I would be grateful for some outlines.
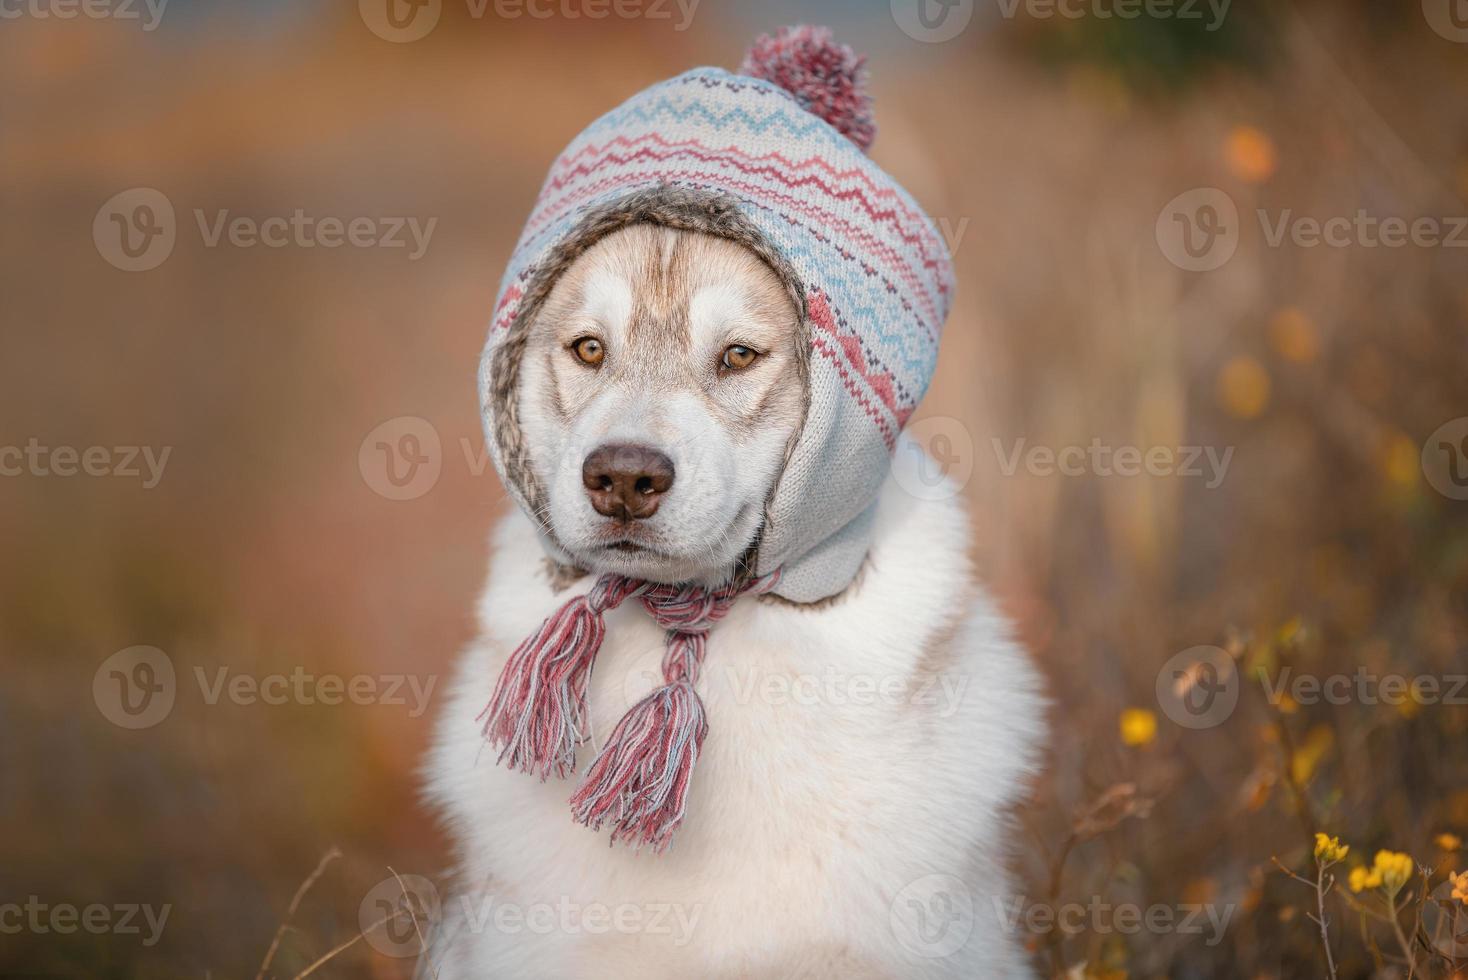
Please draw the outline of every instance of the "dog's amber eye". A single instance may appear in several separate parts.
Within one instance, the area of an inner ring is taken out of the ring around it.
[[[571,346],[572,351],[583,363],[594,367],[600,365],[604,358],[605,351],[601,341],[594,337],[584,337],[574,342]]]
[[[737,371],[745,369],[757,359],[758,353],[749,347],[742,345],[731,345],[723,352],[721,363],[723,369],[729,371]]]

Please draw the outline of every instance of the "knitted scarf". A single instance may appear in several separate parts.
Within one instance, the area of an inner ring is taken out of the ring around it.
[[[743,594],[767,592],[778,583],[779,571],[762,577],[712,590],[696,586],[658,584],[611,574],[602,575],[589,592],[566,602],[513,651],[482,715],[484,736],[501,751],[498,761],[522,772],[565,778],[574,768],[576,747],[587,739],[586,696],[592,665],[605,634],[604,613],[635,597],[666,632],[662,669],[664,684],[637,702],[620,720],[588,771],[587,779],[570,800],[575,820],[595,830],[610,822],[612,843],[621,840],[663,851],[683,818],[688,787],[707,731],[704,707],[694,687],[705,655],[708,632]]]

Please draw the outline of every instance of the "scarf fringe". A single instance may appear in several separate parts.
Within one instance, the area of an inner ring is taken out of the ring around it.
[[[689,681],[682,679],[653,691],[627,711],[590,768],[587,779],[570,801],[576,821],[596,831],[608,823],[612,826],[610,841],[651,846],[656,853],[664,850],[683,819],[692,772],[708,730],[703,703]]]
[[[536,633],[516,647],[503,670],[492,698],[477,720],[483,720],[483,733],[491,745],[501,749],[497,762],[524,773],[538,772],[543,781],[553,774],[562,779],[574,770],[576,746],[586,738],[586,695],[592,663],[605,635],[604,613],[638,590],[638,583],[604,575],[588,594],[571,599],[544,621]]]

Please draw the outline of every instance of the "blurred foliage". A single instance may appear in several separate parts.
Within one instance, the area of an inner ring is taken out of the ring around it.
[[[1056,70],[1088,67],[1112,75],[1134,93],[1163,102],[1184,98],[1196,87],[1227,72],[1261,75],[1288,51],[1281,41],[1292,21],[1349,17],[1365,31],[1380,37],[1393,36],[1421,28],[1421,14],[1417,4],[1381,0],[1226,0],[1164,0],[1158,6],[1175,14],[1151,18],[1143,13],[1145,0],[1123,8],[1137,11],[1127,18],[1116,14],[1116,0],[1071,0],[1066,9],[1113,12],[1108,16],[1068,17],[1053,13],[1041,19],[1021,17],[1021,45],[1031,58]]]
[[[1222,70],[1260,70],[1268,59],[1274,19],[1267,4],[1233,4],[1214,30],[1207,25],[1215,19],[1205,0],[1201,0],[1192,7],[1200,19],[1136,17],[1132,19],[1087,17],[1033,22],[1025,43],[1031,55],[1044,64],[1059,68],[1090,66],[1114,75],[1134,91],[1161,98],[1180,98],[1187,89]]]
[[[1005,22],[941,49],[897,36],[883,4],[870,29],[893,43],[871,59],[881,130],[874,152],[955,235],[959,291],[925,414],[957,418],[972,437],[975,474],[967,488],[982,573],[1046,674],[1056,706],[1051,761],[1024,816],[1023,883],[1035,900],[1219,904],[1237,911],[1218,946],[1175,934],[1032,936],[1038,963],[1062,977],[1322,977],[1312,895],[1273,863],[1308,876],[1318,831],[1349,845],[1341,879],[1380,850],[1410,854],[1443,882],[1463,869],[1468,825],[1468,709],[1447,705],[1328,705],[1267,696],[1284,674],[1462,674],[1468,649],[1468,507],[1429,487],[1418,459],[1424,439],[1464,406],[1468,294],[1462,250],[1267,248],[1252,215],[1461,215],[1468,192],[1468,119],[1451,94],[1468,82],[1462,51],[1423,28],[1415,3],[1236,4],[1217,33],[1182,20]],[[10,94],[0,155],[7,223],[0,244],[2,446],[23,442],[173,445],[169,476],[155,489],[85,480],[0,480],[1,806],[0,895],[174,904],[167,935],[152,949],[111,936],[4,936],[4,976],[251,977],[300,883],[333,844],[343,851],[303,901],[275,962],[284,976],[356,934],[358,903],[389,867],[434,877],[452,860],[416,796],[429,719],[384,706],[206,706],[195,695],[153,730],[124,732],[98,715],[88,691],[99,662],[132,643],[165,647],[182,670],[445,673],[471,632],[487,533],[505,495],[460,449],[482,450],[471,376],[496,282],[548,162],[575,130],[633,89],[696,63],[735,63],[742,43],[709,4],[685,34],[658,23],[454,20],[424,41],[394,46],[370,35],[348,4],[274,34],[244,29],[222,10],[153,36],[88,19],[6,21],[0,82]],[[192,210],[441,216],[438,234],[422,262],[351,250],[212,251],[184,233],[166,265],[141,275],[102,263],[86,233],[101,202],[134,185],[165,189],[189,228]],[[988,447],[1020,438],[1034,445],[1192,445],[1237,450],[1221,486],[1174,478],[1000,476]],[[441,482],[422,500],[392,503],[374,494],[356,469],[359,441],[383,419],[406,414],[432,419],[447,449]],[[1230,194],[1247,226],[1236,256],[1214,273],[1185,273],[1164,259],[1153,228],[1165,201],[1200,185]],[[1227,724],[1188,732],[1157,711],[1156,674],[1175,651],[1217,643],[1249,680]],[[1337,905],[1335,947],[1342,978],[1374,975],[1372,947]],[[358,946],[322,975],[396,977],[412,968]],[[1178,112],[1141,112],[1155,98],[1173,99]]]

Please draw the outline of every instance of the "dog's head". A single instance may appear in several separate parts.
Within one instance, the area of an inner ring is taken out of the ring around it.
[[[628,226],[601,239],[572,263],[554,284],[529,328],[519,369],[518,411],[525,455],[541,491],[538,514],[566,555],[580,568],[663,582],[722,582],[729,578],[760,532],[764,510],[806,409],[798,346],[800,317],[790,293],[772,269],[746,247],[724,238],[645,223]]]

